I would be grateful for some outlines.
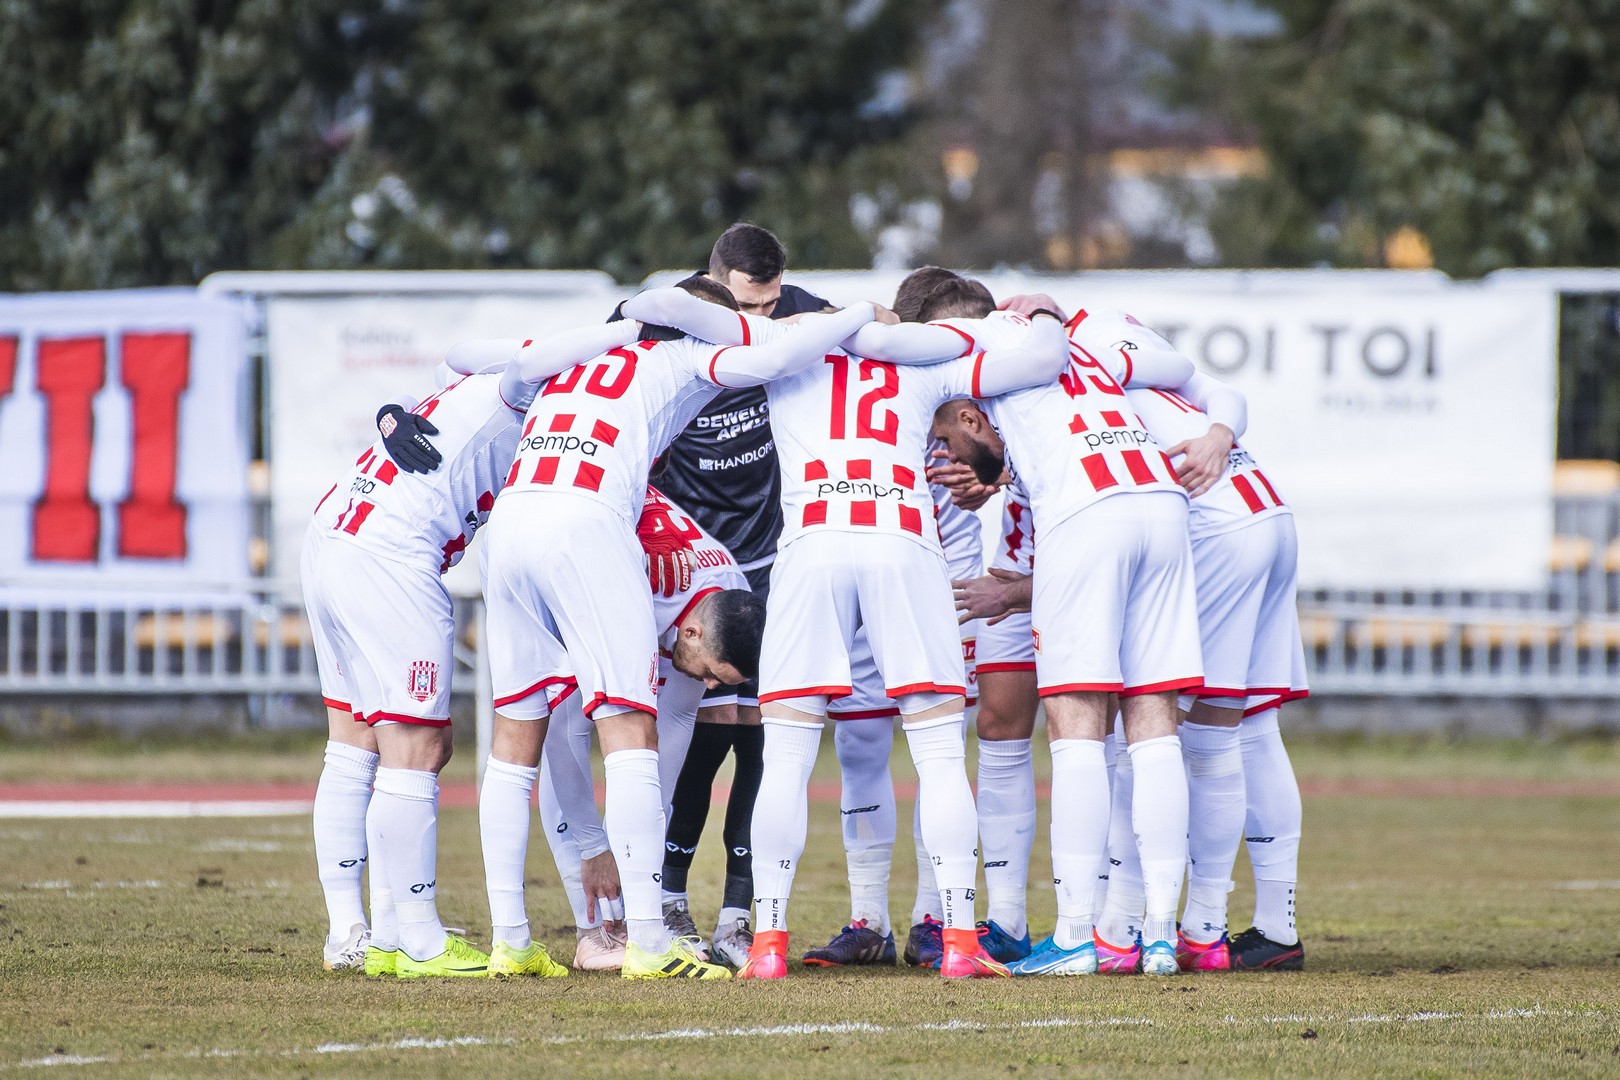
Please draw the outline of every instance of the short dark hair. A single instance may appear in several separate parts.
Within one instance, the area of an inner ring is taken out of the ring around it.
[[[710,596],[709,618],[705,620],[705,636],[709,638],[714,656],[721,663],[734,667],[747,679],[757,678],[766,608],[765,600],[747,589],[727,589]]]
[[[939,267],[923,267],[907,276],[897,291],[894,309],[903,321],[926,322],[947,318],[983,318],[995,310],[995,301],[988,288],[978,281]]]
[[[675,287],[682,289],[699,298],[722,306],[734,311],[739,310],[736,299],[726,286],[698,272],[676,283]],[[676,328],[645,323],[642,330],[642,341],[665,341],[678,340],[686,336],[685,332]]]
[[[786,251],[779,239],[767,229],[749,223],[736,223],[729,227],[717,240],[712,249],[709,264],[709,274],[715,278],[723,278],[731,271],[741,271],[755,284],[763,284],[782,276],[786,263]]]

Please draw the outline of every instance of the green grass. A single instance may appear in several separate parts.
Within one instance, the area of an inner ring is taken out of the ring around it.
[[[604,975],[515,984],[475,981],[417,984],[326,974],[318,966],[323,917],[305,819],[0,821],[0,1073],[46,1057],[108,1057],[108,1062],[42,1070],[107,1075],[434,1075],[463,1070],[502,1075],[984,1075],[1613,1075],[1620,1070],[1620,937],[1614,918],[1620,875],[1620,800],[1587,798],[1332,798],[1309,799],[1300,910],[1312,970],[1302,975],[1112,978],[949,984],[921,972],[794,972],[784,984],[629,984]],[[1462,744],[1334,739],[1299,743],[1295,759],[1302,778],[1406,776],[1510,779],[1620,776],[1611,744]],[[195,742],[0,749],[0,779],[140,776],[147,779],[314,778],[320,742],[284,737],[261,744],[235,739],[217,755]],[[824,939],[847,915],[836,811],[825,803],[812,805],[812,834],[792,909],[798,947]],[[449,810],[441,826],[440,896],[445,919],[488,939],[475,814]],[[536,930],[564,960],[571,954],[571,921],[540,836],[531,845],[531,914]],[[712,827],[693,871],[695,903],[711,919],[722,871],[719,837]],[[908,842],[900,840],[891,908],[903,919],[915,877]],[[1034,926],[1051,926],[1051,890],[1031,887]],[[1240,864],[1233,922],[1245,926],[1252,899]],[[796,1033],[722,1034],[794,1024]],[[1040,841],[1032,879],[1048,871]],[[451,1041],[444,1046],[406,1046],[409,1039]]]

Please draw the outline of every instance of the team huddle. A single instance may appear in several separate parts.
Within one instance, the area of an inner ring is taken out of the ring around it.
[[[1064,309],[1044,294],[994,298],[980,282],[931,266],[906,277],[889,308],[865,301],[839,310],[782,281],[784,249],[766,229],[737,224],[717,241],[707,273],[627,299],[605,324],[461,343],[445,357],[436,394],[383,406],[375,441],[318,504],[302,550],[302,578],[331,730],[315,806],[316,857],[328,911],[327,968],[401,977],[567,975],[529,931],[524,879],[533,797],[577,923],[575,967],[643,978],[784,978],[789,973],[789,904],[807,833],[810,779],[827,721],[833,720],[852,911],[847,926],[801,959],[809,967],[897,963],[888,888],[897,824],[889,764],[897,716],[916,770],[917,893],[903,959],[949,978],[1302,968],[1294,911],[1301,815],[1298,789],[1278,731],[1278,708],[1307,694],[1294,594],[1297,546],[1291,513],[1241,439],[1247,429],[1246,401],[1122,311]],[[442,578],[479,531],[496,722],[478,805],[493,941],[487,955],[441,923],[436,903],[438,773],[448,759],[454,616]],[[724,825],[728,873],[714,933],[700,935],[685,886],[719,767],[737,759]],[[1047,718],[1056,928],[1033,943],[1025,910],[1037,796],[1031,746],[1038,710]],[[1226,903],[1239,844],[1246,840],[1256,880],[1254,927],[1229,936]],[[976,508],[1003,491],[1002,528],[987,567]],[[965,723],[976,703],[977,793],[966,772]],[[593,732],[602,754],[606,802],[598,814],[590,753]]]

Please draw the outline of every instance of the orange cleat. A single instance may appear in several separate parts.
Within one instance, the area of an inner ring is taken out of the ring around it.
[[[942,932],[943,954],[940,969],[943,978],[1001,978],[1010,977],[1010,969],[992,958],[981,945],[980,939],[987,931],[983,928],[974,927],[955,929],[947,928]]]
[[[735,976],[740,979],[784,979],[787,974],[787,956],[789,936],[786,930],[756,931],[747,961]]]

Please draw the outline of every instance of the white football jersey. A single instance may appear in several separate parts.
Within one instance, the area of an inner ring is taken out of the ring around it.
[[[313,517],[322,528],[384,557],[430,566],[441,573],[455,565],[490,511],[517,446],[521,413],[501,399],[499,373],[464,377],[427,398],[412,411],[430,419],[440,432],[431,439],[443,458],[437,470],[424,474],[404,472],[395,465],[380,439],[359,456],[354,469],[331,488],[316,507]]]
[[[654,621],[660,632],[660,647],[667,652],[673,645],[681,620],[703,597],[720,590],[749,588],[747,580],[728,548],[708,533],[688,514],[656,489],[648,486],[646,493],[647,503],[660,502],[666,507],[680,534],[691,545],[695,564],[689,588],[666,598],[659,592],[653,592]]]
[[[1238,528],[1262,517],[1291,511],[1282,501],[1250,452],[1236,442],[1230,452],[1227,468],[1218,482],[1206,493],[1189,501],[1189,533],[1194,536],[1209,535]],[[1162,389],[1130,389],[1127,395],[1139,417],[1158,441],[1166,447],[1207,434],[1211,420],[1193,404],[1173,391]]]
[[[1011,468],[1028,493],[1033,510],[1044,530],[1101,499],[1123,492],[1173,491],[1184,494],[1162,449],[1132,410],[1122,384],[1132,381],[1138,361],[1168,351],[1190,375],[1191,365],[1148,329],[1119,320],[1138,334],[1138,350],[1129,349],[1122,339],[1102,344],[1083,328],[1091,320],[1083,310],[1070,323],[1070,363],[1056,383],[1011,393],[984,402],[986,414],[1003,439]],[[976,344],[981,349],[997,348],[992,319],[983,322]],[[1101,337],[1111,338],[1117,327],[1097,321],[1091,326],[1107,330]]]
[[[1021,484],[1015,480],[1003,487],[1004,499],[1000,536],[991,560],[991,567],[1025,575],[1033,574],[1035,532],[1034,519],[1028,496]]]
[[[685,338],[666,342],[645,341],[615,349],[546,381],[530,404],[504,485],[506,495],[562,491],[591,498],[612,508],[634,524],[641,514],[651,462],[720,390],[709,374],[710,363],[721,348]]]
[[[982,527],[976,514],[956,506],[952,500],[948,489],[936,484],[929,484],[936,521],[949,572],[954,581],[980,576],[983,568],[983,550]]]

